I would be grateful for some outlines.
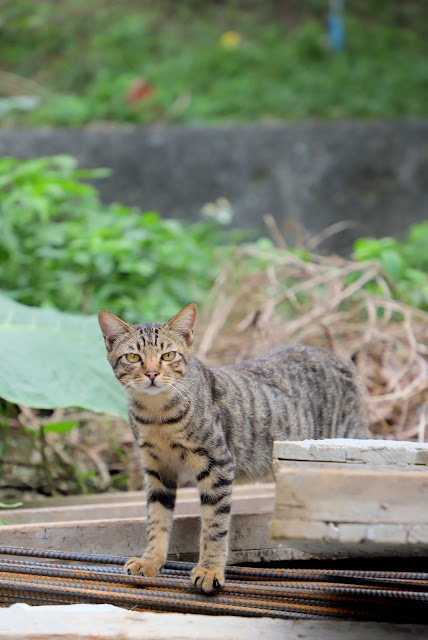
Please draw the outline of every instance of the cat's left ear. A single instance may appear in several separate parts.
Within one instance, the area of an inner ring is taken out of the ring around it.
[[[183,336],[189,348],[193,342],[193,331],[197,310],[196,304],[190,303],[182,309],[182,310],[166,323],[166,327]]]
[[[107,350],[111,350],[115,341],[120,337],[131,331],[132,327],[109,311],[101,310],[98,314],[98,321],[103,334]]]

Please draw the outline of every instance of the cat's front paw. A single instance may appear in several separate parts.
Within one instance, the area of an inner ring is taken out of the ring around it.
[[[217,591],[225,583],[224,570],[214,567],[210,567],[196,566],[191,573],[191,581],[196,588],[206,594],[211,594]]]
[[[127,561],[124,567],[124,571],[129,575],[140,575],[146,577],[155,577],[158,573],[163,563],[161,563],[155,559],[147,559],[143,557],[134,557]]]

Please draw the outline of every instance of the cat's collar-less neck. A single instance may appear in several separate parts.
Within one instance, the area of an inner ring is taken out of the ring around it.
[[[173,388],[168,388],[163,391],[153,395],[136,390],[129,394],[129,400],[130,404],[136,406],[141,410],[149,413],[163,411],[167,411],[177,406],[177,404],[185,404],[179,394]]]

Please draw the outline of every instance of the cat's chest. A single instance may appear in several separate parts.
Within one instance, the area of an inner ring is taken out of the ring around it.
[[[157,459],[161,466],[166,466],[174,469],[178,472],[184,472],[184,470],[193,467],[192,461],[194,449],[198,447],[198,444],[187,438],[181,433],[177,433],[172,430],[153,427],[144,429],[144,436],[142,440],[144,444],[142,448],[143,458],[148,458]]]

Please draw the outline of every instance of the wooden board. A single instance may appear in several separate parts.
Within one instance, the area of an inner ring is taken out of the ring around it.
[[[1,519],[11,524],[24,524],[105,519],[135,518],[146,517],[147,513],[146,500],[146,494],[143,490],[138,492],[112,493],[92,495],[89,501],[84,500],[85,496],[81,496],[81,502],[75,503],[75,496],[60,499],[54,498],[31,504],[34,506],[14,509],[1,509]],[[263,505],[263,511],[273,510],[274,498],[274,483],[248,485],[237,485],[233,490],[232,512],[249,513],[259,509]],[[199,494],[197,488],[178,488],[175,515],[198,515],[200,511]]]
[[[347,439],[335,439],[294,441],[275,441],[273,451],[274,459],[323,462],[324,461],[330,462],[390,465],[428,465],[428,447],[427,443],[386,440],[369,440]]]
[[[274,516],[270,525],[270,532],[273,539],[282,541],[286,545],[318,555],[355,556],[368,555],[428,556],[428,446],[422,443],[346,440],[275,442],[274,451],[278,458],[276,462],[276,495]]]
[[[137,499],[128,500],[127,494],[121,494],[123,502],[114,501],[110,504],[110,494],[98,497],[98,502],[81,505],[48,506],[2,511],[2,519],[11,523],[0,528],[0,544],[4,545],[77,552],[129,556],[142,553],[146,544],[145,528],[146,522],[145,492],[140,492]],[[229,562],[249,562],[283,560],[308,556],[296,550],[284,548],[284,544],[271,540],[269,533],[269,525],[274,503],[274,484],[235,486],[233,493]],[[197,561],[198,556],[200,523],[199,513],[200,507],[198,491],[194,488],[178,489],[176,512],[170,547],[169,559],[188,561]]]
[[[364,523],[401,524],[405,523],[428,524],[428,470],[411,473],[389,468],[389,472],[362,465],[332,469],[328,467],[288,468],[284,462],[277,476],[277,497],[275,507],[276,516],[284,520],[294,518],[298,512],[300,520],[309,521],[320,520],[353,523]]]

